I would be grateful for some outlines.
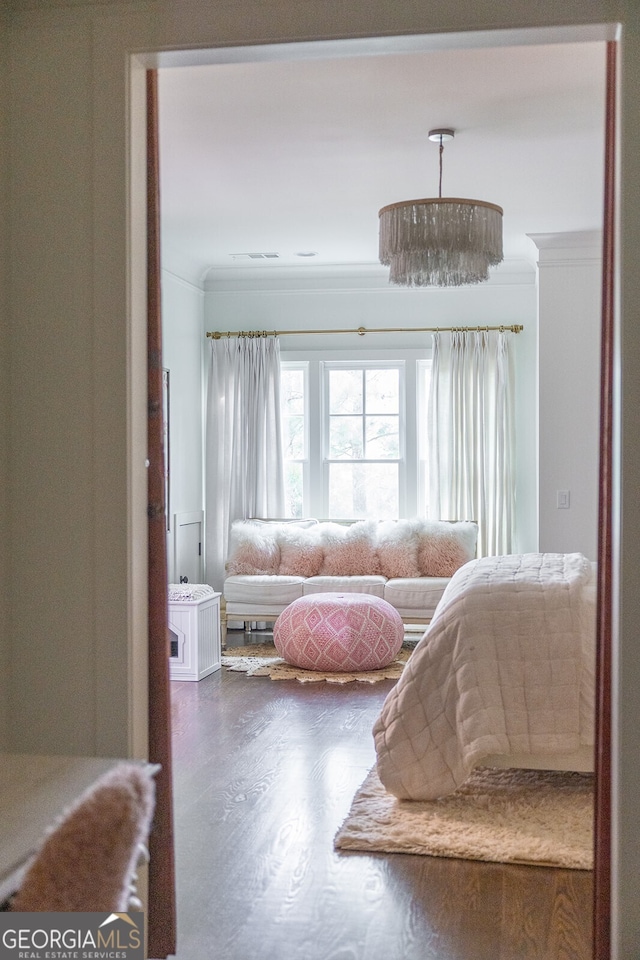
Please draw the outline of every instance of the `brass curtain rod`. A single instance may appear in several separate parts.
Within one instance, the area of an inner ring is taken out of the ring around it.
[[[343,334],[356,334],[363,336],[368,333],[385,333],[472,332],[486,332],[493,331],[519,333],[525,328],[521,325],[515,324],[513,325],[458,327],[426,327],[404,328],[370,328],[360,327],[356,329],[334,329],[263,331],[208,331],[206,337],[216,339],[240,337],[257,338],[271,336]]]

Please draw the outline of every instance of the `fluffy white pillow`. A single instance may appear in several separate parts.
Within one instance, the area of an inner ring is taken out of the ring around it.
[[[381,573],[389,579],[396,578],[416,578],[420,576],[418,561],[418,538],[414,523],[408,520],[382,521],[378,526],[377,543],[377,551]]]
[[[252,575],[277,574],[280,562],[280,549],[277,537],[280,528],[278,524],[255,524],[250,521],[237,521],[232,524],[230,536],[229,553],[225,569],[228,575]]]
[[[328,522],[321,525],[321,533],[324,550],[324,559],[320,574],[326,576],[359,576],[380,574],[380,569],[376,545],[376,521],[358,521],[348,526]]]
[[[464,564],[475,557],[477,540],[477,524],[471,521],[446,522],[425,520],[421,522],[418,532],[418,565],[421,577],[449,577]]]
[[[293,526],[283,526],[278,533],[278,540],[280,552],[279,575],[311,577],[318,575],[323,564],[324,552],[320,536],[320,525],[315,525],[306,529]]]

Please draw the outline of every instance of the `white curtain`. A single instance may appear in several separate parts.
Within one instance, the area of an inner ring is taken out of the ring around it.
[[[220,591],[222,587],[231,524],[234,520],[252,517],[282,517],[284,509],[284,484],[280,404],[280,359],[279,342],[276,337],[211,339],[207,393],[205,456],[206,552],[206,581]]]
[[[432,369],[428,416],[429,511],[433,518],[477,520],[479,526],[478,555],[485,556],[512,553],[514,543],[515,473],[513,334],[505,331],[434,333]]]

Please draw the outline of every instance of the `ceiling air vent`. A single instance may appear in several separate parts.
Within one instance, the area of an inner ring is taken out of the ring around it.
[[[239,259],[244,260],[250,259],[251,260],[278,259],[280,255],[276,252],[253,252],[249,253],[239,253],[229,255],[235,260]]]

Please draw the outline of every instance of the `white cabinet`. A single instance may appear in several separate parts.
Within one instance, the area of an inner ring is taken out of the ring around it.
[[[198,599],[170,599],[168,606],[168,618],[171,650],[170,663],[170,680],[199,680],[221,668],[220,620],[220,593],[212,592]]]

